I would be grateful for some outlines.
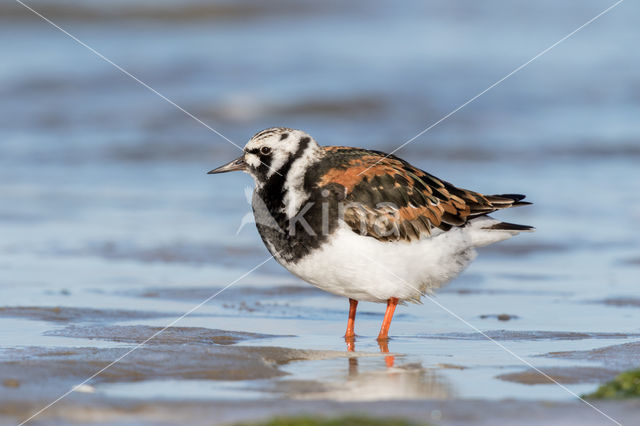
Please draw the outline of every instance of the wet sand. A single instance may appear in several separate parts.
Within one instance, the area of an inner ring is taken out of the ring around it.
[[[512,361],[507,373],[486,364],[441,353],[446,348],[458,350],[463,341],[486,348],[486,338],[476,333],[432,333],[391,339],[390,346],[372,347],[373,337],[358,336],[354,353],[347,351],[347,346],[331,343],[328,350],[312,344],[310,349],[293,349],[304,340],[292,333],[278,335],[179,325],[168,328],[38,417],[40,423],[124,424],[134,419],[137,424],[169,424],[177,421],[198,424],[215,424],[264,419],[274,415],[362,413],[380,415],[390,409],[405,418],[445,425],[510,423],[526,425],[579,419],[585,425],[608,424],[606,419],[567,394],[531,402],[519,401],[532,387],[545,386],[546,392],[555,387],[547,378]],[[43,335],[61,339],[61,345],[6,348],[0,352],[0,423],[15,424],[163,329],[143,322],[170,322],[168,313],[97,309],[16,307],[0,309],[0,318],[27,319],[48,324]],[[592,349],[545,353],[528,359],[559,383],[592,389],[635,364],[638,343],[631,342]],[[263,318],[278,317],[282,301],[298,306],[306,301],[321,306],[336,299],[310,287],[288,285],[255,289],[239,287],[229,291],[219,303],[219,312],[245,327]],[[522,342],[599,342],[628,340],[638,335],[619,333],[486,330],[488,337],[507,344]],[[512,383],[521,387],[512,398],[498,395],[480,400],[460,393],[458,377],[483,383]],[[192,302],[216,289],[193,289],[157,288],[126,293],[128,298]],[[632,418],[640,407],[637,402],[596,403],[621,422]],[[418,341],[435,344],[437,364],[422,356],[393,349],[407,350]],[[221,322],[222,317],[199,314],[189,321]],[[291,323],[301,311],[294,308],[277,323]],[[377,322],[380,316],[363,309],[362,322]],[[564,360],[560,365],[544,366],[543,360]],[[249,309],[243,309],[254,297],[262,301]],[[63,347],[64,338],[73,339],[75,346]],[[494,324],[506,322],[487,315]],[[327,316],[338,314],[320,307]]]

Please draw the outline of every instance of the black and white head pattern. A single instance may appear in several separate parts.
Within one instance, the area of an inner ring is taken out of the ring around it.
[[[283,212],[290,217],[295,214],[308,197],[303,191],[304,175],[310,166],[321,158],[323,151],[311,136],[300,130],[278,127],[263,130],[252,137],[244,148],[244,160],[247,166],[247,171],[254,179],[258,190],[269,184],[272,190],[276,190],[283,195]]]

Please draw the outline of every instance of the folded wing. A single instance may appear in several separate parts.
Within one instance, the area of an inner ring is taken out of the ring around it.
[[[344,147],[326,147],[329,154],[342,159],[334,163],[320,178],[320,187],[328,186],[344,188],[344,219],[354,232],[372,237],[382,241],[415,240],[457,227],[464,226],[469,220],[502,209],[531,203],[521,201],[526,197],[518,194],[486,195],[456,187],[425,172],[394,156],[387,156],[380,152]],[[519,227],[529,231],[530,227],[504,223],[505,226]]]

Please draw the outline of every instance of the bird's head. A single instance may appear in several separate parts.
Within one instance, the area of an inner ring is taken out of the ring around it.
[[[321,149],[312,137],[301,130],[279,127],[274,127],[258,132],[248,141],[240,157],[209,172],[211,174],[223,173],[233,171],[244,171],[252,176],[258,186],[262,186],[267,181],[275,176],[286,178],[294,163],[306,165],[311,162],[321,153]]]

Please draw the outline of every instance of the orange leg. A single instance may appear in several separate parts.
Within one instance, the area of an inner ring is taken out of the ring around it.
[[[388,300],[386,310],[380,332],[377,340],[380,341],[388,340],[388,334],[390,326],[394,313],[396,307],[398,303],[398,298],[393,298],[393,297]]]
[[[356,312],[358,301],[350,298],[349,301],[350,305],[348,321],[347,328],[345,336],[345,339],[353,340],[355,336],[355,322]]]

